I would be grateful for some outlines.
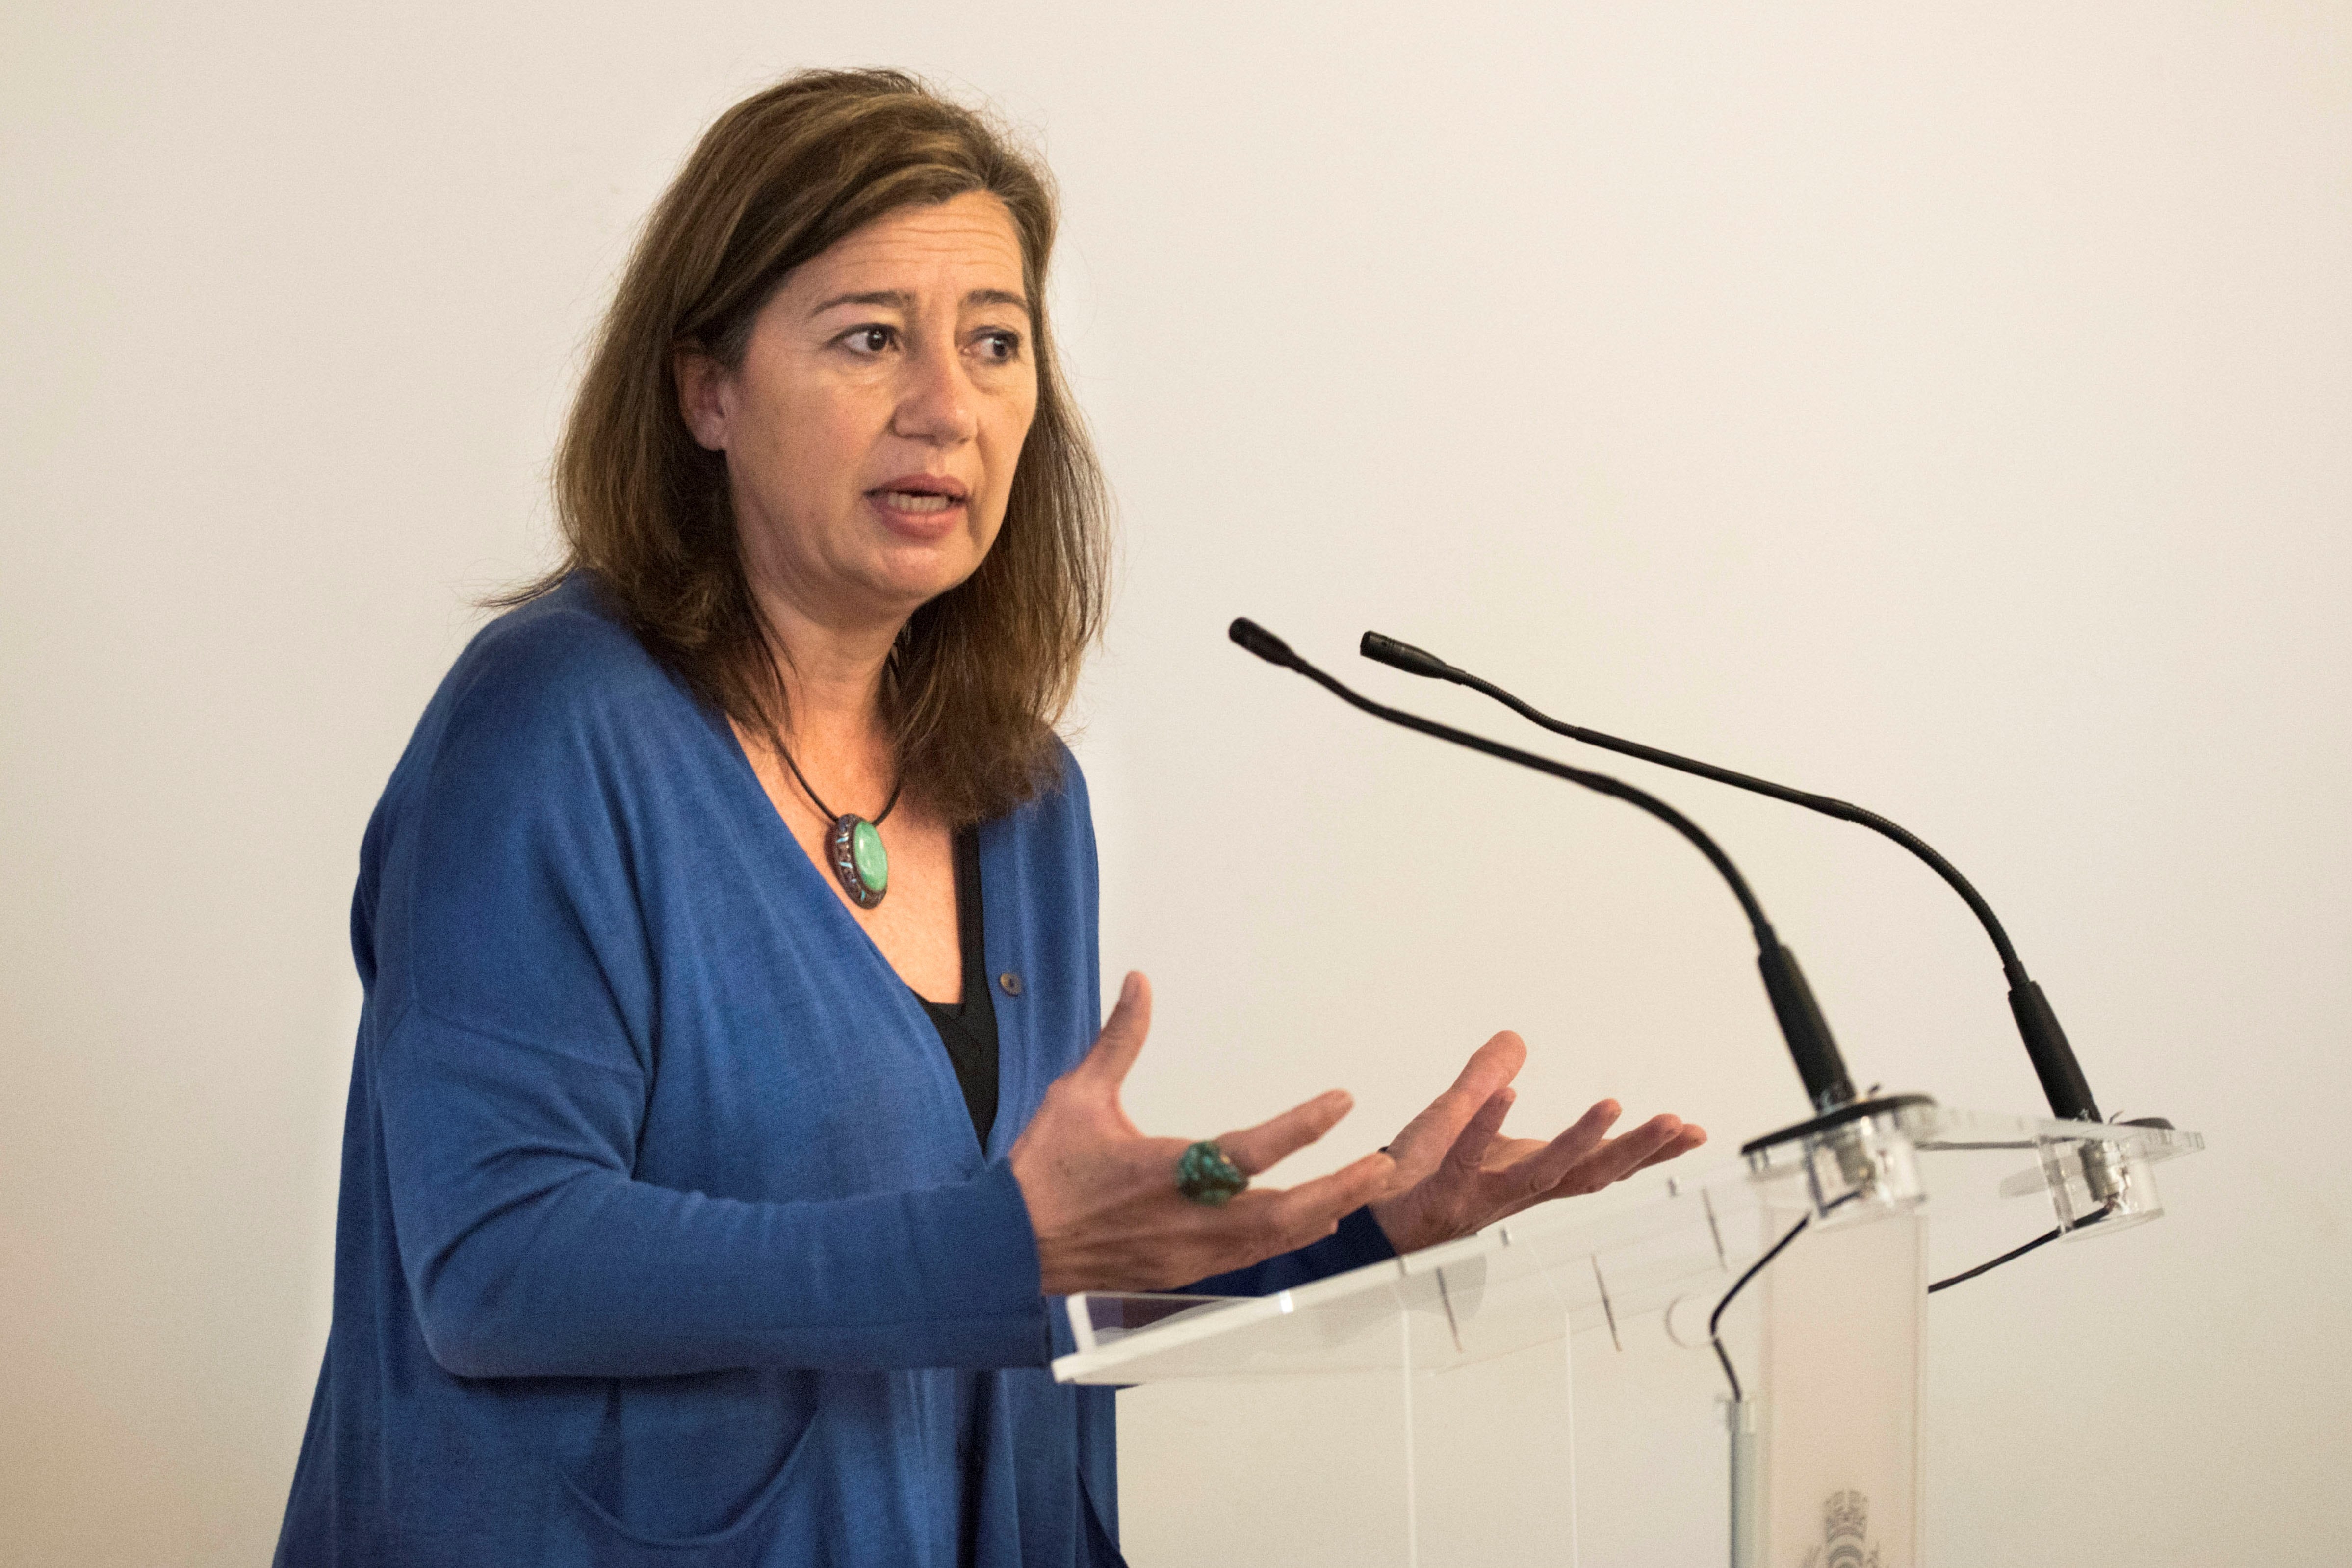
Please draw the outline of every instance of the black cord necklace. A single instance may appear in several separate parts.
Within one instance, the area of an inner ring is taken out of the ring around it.
[[[869,821],[853,814],[836,814],[825,806],[789,753],[779,745],[779,749],[793,776],[820,814],[832,823],[828,839],[829,864],[849,897],[861,910],[877,907],[887,895],[889,877],[888,856],[877,828],[897,805],[903,787],[903,775],[896,781],[889,799],[876,818]]]

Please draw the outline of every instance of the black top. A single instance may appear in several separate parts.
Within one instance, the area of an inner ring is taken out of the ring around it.
[[[958,831],[953,839],[952,856],[962,974],[961,1002],[950,1006],[917,996],[933,1023],[953,1067],[979,1141],[985,1147],[993,1123],[998,1102],[999,1041],[989,977],[986,974],[978,836],[976,826]]]

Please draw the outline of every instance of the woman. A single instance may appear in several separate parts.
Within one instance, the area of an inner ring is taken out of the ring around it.
[[[1703,1137],[1669,1116],[1611,1140],[1608,1102],[1549,1145],[1497,1136],[1523,1047],[1499,1035],[1388,1149],[1286,1191],[1229,1189],[1328,1131],[1349,1103],[1336,1091],[1206,1147],[1141,1134],[1118,1110],[1118,1087],[1148,1032],[1150,991],[1132,975],[1097,1038],[1095,861],[1083,779],[1052,732],[1097,619],[1105,510],[1091,456],[1056,378],[1043,303],[1055,214],[1043,177],[977,119],[894,73],[809,73],[722,116],[656,211],[622,284],[565,437],[556,484],[570,560],[474,641],[429,706],[369,828],[354,907],[354,949],[367,993],[347,1124],[332,1331],[278,1555],[283,1564],[1115,1563],[1111,1395],[1052,1383],[1048,1295],[1094,1289],[1271,1290],[1458,1235],[1542,1197],[1594,1188]]]

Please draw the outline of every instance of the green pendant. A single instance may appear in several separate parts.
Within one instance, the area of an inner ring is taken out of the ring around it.
[[[882,902],[888,887],[888,856],[877,828],[871,822],[852,814],[836,818],[829,843],[833,870],[853,902],[861,908],[873,908]]]
[[[856,822],[853,831],[853,856],[859,879],[870,892],[877,895],[887,892],[888,882],[888,857],[878,830],[871,823],[862,820]]]

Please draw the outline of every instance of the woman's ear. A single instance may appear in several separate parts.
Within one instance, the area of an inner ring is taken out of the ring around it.
[[[726,396],[728,372],[713,357],[697,347],[682,346],[673,351],[673,371],[677,389],[681,417],[698,444],[709,451],[726,450],[730,400]]]

